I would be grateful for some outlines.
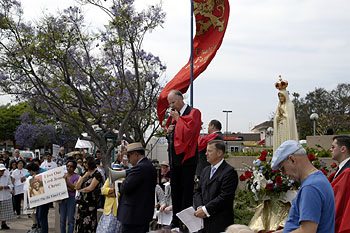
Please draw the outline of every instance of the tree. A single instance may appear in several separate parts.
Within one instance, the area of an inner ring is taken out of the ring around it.
[[[165,16],[160,6],[151,6],[145,10],[138,12],[134,9],[132,0],[113,0],[111,8],[104,7],[101,1],[86,1],[87,4],[96,6],[111,17],[109,24],[98,32],[91,32],[85,27],[84,18],[79,7],[70,7],[57,15],[46,15],[37,23],[27,23],[22,21],[22,10],[19,2],[15,0],[0,0],[1,7],[0,22],[0,87],[5,93],[14,94],[21,100],[28,100],[36,112],[43,113],[58,119],[77,133],[86,132],[91,136],[91,140],[99,147],[103,154],[110,155],[111,150],[124,138],[130,141],[141,141],[144,145],[148,142],[143,139],[145,130],[154,125],[156,120],[155,111],[156,99],[160,91],[159,78],[166,68],[161,62],[159,58],[143,50],[142,43],[146,34],[162,24]],[[106,142],[106,135],[113,135],[116,139],[112,145],[108,146]],[[104,165],[110,164],[110,156],[104,156]],[[101,130],[95,131],[96,127]]]
[[[13,141],[14,145],[16,144],[15,139],[15,133],[16,129],[21,123],[21,121],[20,116],[25,112],[29,111],[29,106],[25,103],[19,103],[21,104],[14,105],[10,105],[0,106],[0,140],[5,141],[5,140],[9,140]]]
[[[330,123],[329,128],[330,128],[339,133],[350,133],[350,84],[346,84],[344,83],[342,84],[338,84],[336,88],[336,89],[331,91],[330,94],[333,98],[331,98],[335,101],[332,103],[334,115],[330,117]]]
[[[25,112],[21,117],[21,125],[18,126],[15,133],[15,138],[18,146],[25,148],[37,149],[38,148],[44,148],[45,150],[50,147],[54,143],[56,143],[58,138],[56,134],[55,126],[48,121],[44,119],[29,113],[30,112]]]
[[[350,84],[346,84],[338,84],[334,90],[328,91],[323,88],[316,88],[314,91],[307,93],[306,97],[299,99],[299,93],[293,93],[294,98],[293,101],[295,105],[297,122],[300,138],[306,138],[307,135],[312,135],[313,122],[310,119],[310,115],[315,111],[319,116],[316,126],[316,131],[319,136],[325,134],[331,129],[335,134],[350,133]]]

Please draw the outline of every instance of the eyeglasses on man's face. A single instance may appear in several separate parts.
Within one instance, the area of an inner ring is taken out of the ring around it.
[[[279,170],[283,173],[285,173],[285,167],[284,166],[285,164],[290,158],[293,154],[289,155],[285,160],[283,160],[280,164]]]

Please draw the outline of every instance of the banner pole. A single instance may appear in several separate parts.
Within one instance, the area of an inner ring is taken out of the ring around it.
[[[194,29],[193,22],[193,15],[194,7],[193,0],[190,0],[191,4],[191,18],[190,16],[191,22],[191,32],[190,34],[191,38],[190,42],[191,40],[190,51],[191,49],[190,56],[190,106],[193,107],[193,88],[194,66],[193,55],[194,50],[193,41],[193,34]]]

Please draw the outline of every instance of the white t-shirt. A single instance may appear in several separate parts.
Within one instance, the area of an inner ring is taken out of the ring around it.
[[[14,178],[14,187],[15,195],[19,194],[24,193],[24,188],[23,190],[24,184],[25,183],[21,182],[21,178],[26,176],[27,172],[28,173],[27,169],[24,169],[24,168],[20,170],[18,169],[16,169],[12,172],[11,177]]]
[[[53,161],[49,162],[47,160],[43,160],[45,161],[39,166],[42,168],[47,169],[45,170],[50,170],[54,168],[57,168],[57,166],[56,162]]]
[[[4,201],[12,198],[12,196],[11,191],[13,187],[9,173],[6,173],[7,168],[4,173],[0,178],[0,186],[7,186],[11,188],[9,189],[2,189],[0,192],[0,201]]]

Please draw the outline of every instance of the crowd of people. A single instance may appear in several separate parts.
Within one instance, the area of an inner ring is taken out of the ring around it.
[[[4,151],[0,158],[0,210],[1,230],[10,229],[6,221],[17,215],[20,219],[23,198],[27,188],[29,195],[40,195],[42,188],[38,174],[65,165],[64,177],[68,192],[68,198],[58,201],[61,233],[144,233],[153,230],[160,232],[190,232],[176,214],[189,207],[194,207],[193,217],[203,219],[203,227],[199,233],[220,233],[251,232],[248,226],[234,225],[234,202],[238,181],[237,171],[224,160],[226,148],[221,131],[221,123],[215,119],[209,122],[207,135],[199,136],[202,123],[200,111],[185,104],[181,91],[173,90],[168,93],[168,102],[171,109],[166,127],[168,145],[169,161],[150,161],[145,154],[145,149],[141,143],[136,142],[125,145],[118,154],[116,161],[109,166],[102,166],[102,154],[98,149],[93,156],[77,153],[69,157],[62,146],[59,151],[58,155],[54,157],[47,151],[40,161],[37,157],[29,162],[20,157],[19,150],[14,150],[12,160],[9,152]],[[283,229],[275,232],[285,232],[350,233],[350,190],[348,185],[350,178],[350,136],[334,136],[331,148],[332,158],[339,163],[339,169],[330,177],[330,181],[309,162],[305,149],[295,140],[285,140],[274,151],[271,165],[273,170],[277,169],[302,184],[291,206],[288,218]],[[33,228],[40,229],[42,233],[48,233],[48,213],[52,203],[46,203],[35,208],[35,216],[24,216],[33,218]],[[172,214],[172,220],[168,227],[155,223],[158,214],[162,212]],[[101,218],[97,217],[99,208],[104,209]],[[109,171],[111,175],[107,176],[104,167],[112,167]],[[25,188],[25,182],[30,177],[30,186]]]
[[[93,157],[80,153],[75,153],[69,158],[62,146],[54,159],[51,153],[47,152],[39,158],[30,159],[26,160],[20,156],[19,150],[14,150],[11,158],[9,151],[4,151],[0,157],[0,217],[2,230],[10,229],[6,221],[13,219],[15,214],[19,218],[23,217],[24,208],[24,193],[26,192],[25,183],[28,177],[32,177],[27,193],[31,197],[44,193],[42,177],[37,175],[60,166],[65,166],[66,173],[64,177],[68,192],[68,198],[61,200],[57,202],[60,216],[60,231],[67,233],[98,232],[102,233],[115,232],[132,232],[136,222],[136,229],[141,225],[141,232],[147,232],[149,223],[152,219],[155,206],[162,211],[171,211],[170,171],[168,162],[164,161],[158,164],[145,158],[145,151],[140,143],[132,143],[121,150],[111,167],[118,171],[123,170],[128,172],[127,178],[117,187],[107,178],[101,162],[101,153],[98,149]],[[39,229],[43,233],[48,232],[48,214],[52,203],[36,206],[32,229]],[[140,206],[136,209],[129,205],[140,203],[144,198],[144,212]],[[158,192],[160,198],[156,204],[154,200],[157,180]],[[103,208],[102,218],[97,219],[97,208]],[[30,213],[24,217],[33,218]],[[134,192],[135,188],[144,190]],[[152,174],[152,180],[147,179]],[[159,168],[158,175],[155,167]],[[141,176],[138,174],[143,171]],[[138,177],[142,179],[137,181]]]

